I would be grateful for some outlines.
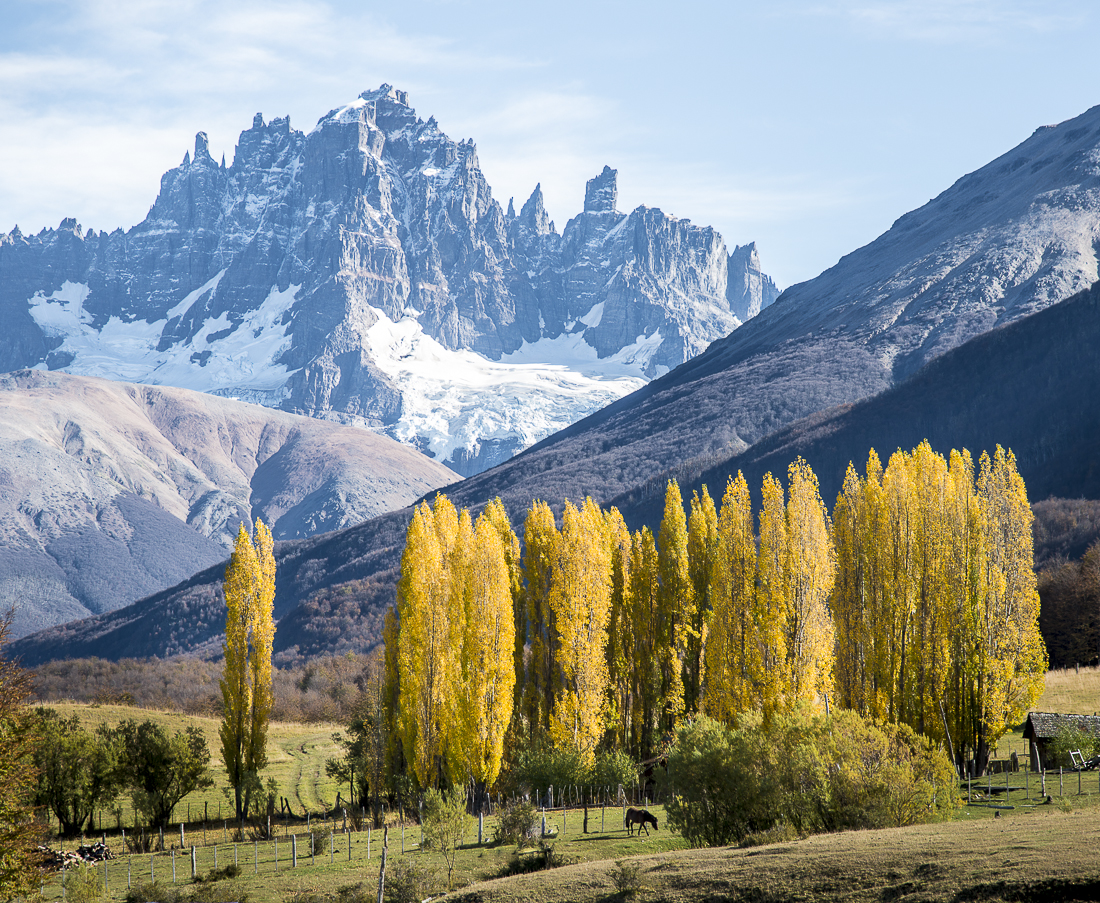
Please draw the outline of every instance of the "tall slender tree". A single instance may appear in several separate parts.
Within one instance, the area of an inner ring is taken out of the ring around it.
[[[695,590],[689,566],[687,525],[680,488],[675,480],[669,480],[666,491],[664,513],[658,537],[658,553],[660,584],[661,623],[664,633],[660,640],[662,667],[663,727],[670,732],[686,711],[684,672],[691,642],[696,608]]]
[[[528,512],[524,526],[525,552],[523,566],[526,588],[526,618],[531,649],[523,696],[523,715],[533,735],[549,731],[550,715],[561,682],[558,664],[559,635],[555,613],[550,603],[552,579],[560,537],[551,508],[544,502],[535,500]]]
[[[817,478],[806,462],[799,458],[790,465],[788,473],[788,499],[786,515],[787,548],[785,557],[786,607],[784,626],[787,658],[785,680],[790,705],[802,701],[817,705],[833,692],[834,627],[827,603],[834,584],[836,567],[834,550],[829,535],[829,519],[819,494]]]
[[[607,632],[611,603],[611,557],[604,515],[591,499],[586,499],[580,509],[566,502],[560,541],[557,545],[550,590],[550,602],[560,639],[561,686],[550,714],[550,736],[556,747],[576,750],[590,761],[604,732],[608,673],[606,656]]]
[[[757,558],[749,490],[743,474],[739,472],[736,479],[730,478],[721,505],[716,546],[710,565],[709,590],[712,606],[705,649],[706,663],[706,681],[704,685],[703,709],[714,718],[730,725],[738,714],[761,707],[760,684],[762,673],[756,625],[753,619]]]
[[[436,496],[434,511],[425,501],[416,509],[409,525],[397,591],[399,714],[399,728],[407,764],[422,787],[437,786],[442,778],[446,757],[448,732],[455,709],[455,692],[458,685],[457,653],[461,640],[461,621],[452,608],[455,597],[450,588],[450,553],[458,535],[458,514],[444,495]]]
[[[257,518],[254,541],[241,523],[234,550],[226,570],[223,591],[227,605],[226,636],[224,644],[225,667],[220,684],[223,702],[223,719],[220,732],[223,759],[233,793],[237,821],[243,820],[261,787],[259,774],[267,765],[266,745],[268,726],[273,705],[272,670],[271,656],[274,632],[273,611],[276,567],[270,530]]]
[[[700,492],[693,493],[688,521],[688,539],[687,546],[689,573],[692,586],[693,600],[688,627],[683,675],[685,711],[693,714],[698,711],[704,676],[704,650],[707,638],[708,620],[712,605],[710,576],[718,542],[718,514],[705,484]]]
[[[460,662],[461,686],[454,728],[455,735],[450,745],[455,765],[451,771],[456,783],[472,781],[479,795],[494,783],[500,771],[505,737],[514,707],[513,693],[516,676],[514,661],[514,629],[512,584],[506,552],[498,527],[490,515],[482,514],[471,530],[467,513],[463,510],[460,520],[460,542],[463,547],[462,563],[453,570],[454,587],[461,597],[463,628]]]

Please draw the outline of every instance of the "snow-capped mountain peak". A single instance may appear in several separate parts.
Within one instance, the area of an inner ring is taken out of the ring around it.
[[[729,254],[719,234],[644,206],[626,214],[617,210],[617,172],[607,167],[587,184],[584,208],[559,235],[550,221],[540,185],[519,210],[500,208],[481,170],[473,141],[452,141],[433,118],[419,119],[406,92],[386,84],[326,113],[308,133],[294,130],[285,116],[266,122],[260,113],[240,136],[231,166],[214,162],[202,131],[179,167],[166,173],[148,218],[127,232],[81,234],[75,221],[28,239],[16,231],[0,237],[0,301],[15,327],[0,348],[0,368],[37,367],[198,389],[386,431],[467,474],[488,467],[690,358],[773,300],[778,291],[760,269],[753,245]]]

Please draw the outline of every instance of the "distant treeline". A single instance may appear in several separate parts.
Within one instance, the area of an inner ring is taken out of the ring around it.
[[[75,659],[44,664],[31,671],[34,692],[32,700],[40,702],[70,701],[125,705],[220,717],[222,701],[219,686],[224,664],[191,657],[177,657],[169,659],[125,659],[115,662],[98,659]],[[352,717],[360,693],[367,683],[377,655],[349,655],[321,657],[308,662],[273,668],[274,698],[273,721],[344,723]]]

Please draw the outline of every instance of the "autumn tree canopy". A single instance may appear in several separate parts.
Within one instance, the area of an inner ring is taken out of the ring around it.
[[[233,788],[237,821],[244,819],[261,788],[259,774],[267,764],[266,745],[268,726],[274,702],[271,661],[274,632],[273,610],[275,590],[275,565],[272,536],[266,525],[257,518],[253,538],[241,523],[232,556],[226,570],[223,588],[227,609],[224,649],[225,667],[220,684],[223,702],[223,719],[220,729],[222,754],[230,784]]]

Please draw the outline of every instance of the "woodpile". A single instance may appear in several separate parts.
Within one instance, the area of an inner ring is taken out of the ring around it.
[[[42,863],[44,867],[58,869],[75,867],[83,864],[96,863],[115,858],[111,850],[102,842],[97,842],[90,844],[83,844],[74,851],[57,851],[45,846],[38,847],[42,857]]]

